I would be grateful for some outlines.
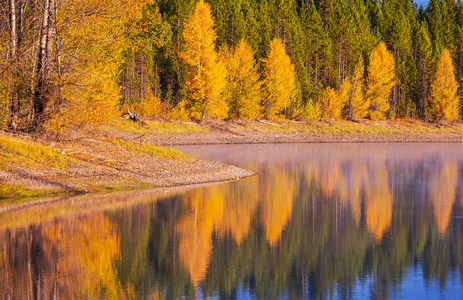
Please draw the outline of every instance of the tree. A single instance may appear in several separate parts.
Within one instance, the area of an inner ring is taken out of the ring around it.
[[[452,122],[457,120],[459,117],[460,105],[457,93],[458,85],[455,79],[454,70],[449,50],[444,49],[437,64],[436,72],[434,76],[434,80],[431,86],[431,95],[430,99],[431,113],[435,121],[439,122],[445,119]]]
[[[230,118],[234,116],[249,119],[255,118],[258,116],[260,108],[259,104],[260,100],[261,86],[260,78],[254,58],[254,53],[243,38],[239,43],[232,51],[224,51],[224,62],[228,67],[228,71],[226,93],[226,98],[230,108],[229,114]]]
[[[124,62],[121,70],[120,83],[122,87],[122,96],[121,105],[125,108],[127,106],[143,115],[158,115],[160,112],[160,80],[158,63],[156,55],[159,48],[164,46],[166,42],[172,40],[170,26],[163,19],[156,4],[152,4],[153,0],[137,0],[131,9],[130,13],[126,13],[126,17],[124,35],[127,39],[127,45],[123,54],[124,58]],[[153,104],[158,107],[153,109]]]
[[[370,103],[369,99],[364,96],[364,80],[363,76],[364,72],[364,62],[362,57],[360,55],[359,61],[356,66],[353,74],[350,78],[351,88],[349,92],[349,100],[348,104],[349,108],[349,115],[350,119],[355,120],[365,118],[368,113]]]
[[[383,39],[393,55],[395,60],[395,84],[392,91],[392,95],[390,99],[391,111],[402,117],[415,115],[416,107],[415,101],[417,94],[417,73],[413,49],[413,33],[417,31],[418,26],[414,10],[410,1],[390,0],[383,3],[382,7],[384,19],[381,30]]]
[[[416,36],[415,50],[417,54],[416,65],[417,63],[417,77],[419,88],[419,94],[418,111],[422,117],[427,115],[427,107],[429,95],[430,91],[429,92],[431,78],[432,54],[432,44],[431,39],[429,33],[428,26],[426,21],[422,21],[419,26]]]
[[[325,23],[316,9],[314,1],[309,1],[306,3],[305,14],[305,18],[303,21],[305,25],[305,45],[306,45],[304,62],[306,67],[305,70],[307,75],[302,76],[307,78],[307,84],[302,83],[302,88],[303,98],[312,98],[317,100],[321,93],[323,84],[327,84],[332,76],[332,43],[327,32]]]
[[[296,87],[294,66],[291,62],[289,57],[286,53],[282,40],[276,37],[271,41],[267,58],[263,60],[264,64],[264,83],[263,83],[265,95],[263,101],[263,113],[266,118],[271,119],[275,118],[279,114],[283,112],[283,109],[287,107],[295,96],[295,91]]]
[[[388,100],[390,96],[392,88],[395,84],[394,76],[395,78],[394,67],[395,69],[394,59],[391,53],[387,50],[384,42],[380,42],[378,46],[371,52],[368,69],[367,86],[367,92],[366,90],[367,97],[370,102],[370,118],[373,120],[384,119],[389,108]]]
[[[329,87],[325,88],[322,93],[320,101],[320,104],[322,112],[322,118],[331,123],[335,120],[341,119],[341,113],[344,106],[344,99],[345,91],[349,89],[350,82],[346,80],[343,85],[345,87],[341,89],[341,93],[337,93],[333,88]],[[342,91],[343,89],[344,93]]]
[[[219,60],[215,48],[216,33],[214,29],[214,22],[211,15],[211,10],[209,5],[200,0],[196,5],[193,13],[185,26],[182,36],[185,42],[185,50],[179,54],[180,58],[188,68],[187,93],[188,105],[195,119],[202,120],[205,116],[218,117],[223,118],[227,116],[228,108],[222,96],[223,91],[226,83],[226,70],[223,62]]]

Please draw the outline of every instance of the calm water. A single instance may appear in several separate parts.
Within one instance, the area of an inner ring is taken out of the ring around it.
[[[128,298],[169,299],[189,298],[286,299],[346,298],[351,299],[459,299],[463,293],[463,144],[293,144],[289,145],[183,146],[183,151],[206,158],[230,163],[257,171],[257,176],[243,180],[160,195],[152,192],[122,193],[106,196],[79,197],[29,208],[0,213],[0,299],[56,298],[61,299],[124,299]]]

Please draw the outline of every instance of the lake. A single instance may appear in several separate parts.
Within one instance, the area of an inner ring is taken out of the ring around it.
[[[162,193],[148,191],[73,197],[66,199],[0,213],[0,298],[117,299],[135,298],[148,299],[213,298],[252,299],[405,299],[455,299],[463,295],[463,144],[330,144],[313,144],[189,146],[178,147],[183,151],[203,158],[229,163],[256,171],[258,175],[246,179],[183,190],[175,189]]]

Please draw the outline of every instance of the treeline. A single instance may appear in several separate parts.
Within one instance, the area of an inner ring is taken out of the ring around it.
[[[1,122],[3,127],[18,128],[45,128],[57,131],[69,124],[85,125],[104,123],[126,111],[139,114],[180,119],[229,118],[294,118],[312,120],[359,119],[366,118],[377,119],[403,117],[456,121],[461,114],[463,67],[463,6],[460,0],[431,0],[426,8],[416,6],[412,1],[396,0],[375,1],[307,0],[221,0],[205,2],[192,0],[115,0],[94,1],[44,0],[0,0],[1,19],[0,46],[0,76]]]

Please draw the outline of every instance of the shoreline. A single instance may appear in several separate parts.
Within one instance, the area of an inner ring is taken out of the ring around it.
[[[203,184],[234,180],[255,175],[255,172],[230,165],[186,156],[173,150],[161,150],[152,147],[163,146],[245,144],[306,143],[463,143],[463,126],[459,124],[440,129],[427,123],[398,121],[361,124],[348,122],[332,125],[321,124],[311,125],[297,123],[279,122],[235,121],[197,125],[192,123],[170,122],[163,121],[148,127],[135,127],[132,131],[117,129],[113,127],[100,129],[90,132],[68,134],[67,139],[60,141],[38,140],[32,147],[45,147],[57,153],[48,165],[41,163],[24,163],[23,157],[16,163],[3,162],[0,169],[0,207],[7,206],[26,201],[21,199],[54,195],[58,197],[68,194],[78,194],[109,192],[128,190],[144,190],[186,186],[194,184]],[[0,138],[11,139],[18,144],[28,144],[31,137],[27,136],[18,137],[7,133],[0,133]],[[185,125],[190,132],[156,132],[157,128],[166,124],[185,131]],[[11,157],[16,160],[18,155],[5,152],[0,142],[0,155]],[[64,166],[52,167],[53,160],[62,160]],[[123,123],[128,126],[133,124]]]

